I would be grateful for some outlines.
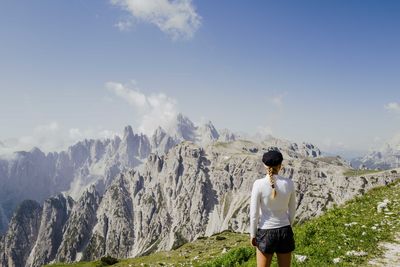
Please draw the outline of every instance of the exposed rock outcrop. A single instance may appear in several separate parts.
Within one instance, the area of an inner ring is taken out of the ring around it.
[[[42,209],[39,203],[31,200],[25,200],[20,204],[11,220],[7,234],[1,238],[0,247],[0,260],[1,266],[19,267],[24,265],[37,239],[40,225],[40,220]]]

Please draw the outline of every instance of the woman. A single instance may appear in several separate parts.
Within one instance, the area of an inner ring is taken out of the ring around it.
[[[250,216],[250,234],[251,244],[257,248],[257,266],[260,267],[270,266],[274,252],[277,254],[279,267],[288,267],[291,263],[291,253],[295,248],[295,244],[293,236],[292,226],[294,221],[296,201],[294,185],[292,180],[278,175],[283,159],[282,153],[274,150],[264,153],[262,160],[266,168],[267,174],[264,178],[259,179],[254,182],[251,195]]]

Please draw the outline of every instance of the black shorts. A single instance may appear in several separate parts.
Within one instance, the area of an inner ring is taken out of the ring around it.
[[[295,248],[295,244],[293,231],[290,225],[282,227],[273,229],[258,229],[256,235],[256,241],[258,249],[262,252],[268,254],[273,254],[274,252],[279,253],[287,253],[292,252]]]

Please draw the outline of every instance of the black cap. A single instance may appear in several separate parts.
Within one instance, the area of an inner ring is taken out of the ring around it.
[[[262,162],[266,165],[269,166],[276,166],[282,163],[283,159],[283,157],[281,153],[279,151],[275,150],[271,150],[263,154]]]

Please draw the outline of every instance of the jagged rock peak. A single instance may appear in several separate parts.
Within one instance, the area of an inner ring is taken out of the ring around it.
[[[160,126],[158,126],[155,130],[153,134],[153,136],[158,136],[156,137],[160,136],[163,136],[167,134],[165,130]]]
[[[317,157],[321,156],[321,152],[319,148],[316,146],[310,143],[303,142],[302,145],[303,156],[304,155],[310,157]]]
[[[0,247],[5,248],[0,253],[0,266],[25,266],[25,263],[30,253],[37,238],[40,224],[40,220],[42,208],[38,202],[31,200],[25,200],[20,204],[11,220],[8,230],[4,238],[4,244],[0,245]]]
[[[180,113],[177,116],[176,126],[175,130],[175,134],[177,139],[193,141],[194,142],[196,137],[195,135],[196,127],[192,121],[187,117]]]
[[[178,113],[177,116],[177,122],[181,124],[185,124],[187,125],[194,126],[193,122],[186,116],[181,113]]]
[[[211,121],[208,121],[208,122],[202,125],[201,127],[204,133],[204,131],[206,131],[210,134],[210,138],[211,137],[215,140],[219,138],[219,134],[217,130]]]
[[[134,135],[132,127],[130,125],[126,125],[128,126],[125,126],[123,133],[123,139],[125,139]]]
[[[226,142],[234,141],[237,140],[238,136],[228,129],[225,128],[219,131],[219,141]]]
[[[45,153],[41,151],[38,147],[34,146],[36,147],[33,147],[30,151],[30,153],[34,156],[36,155],[45,156]]]

